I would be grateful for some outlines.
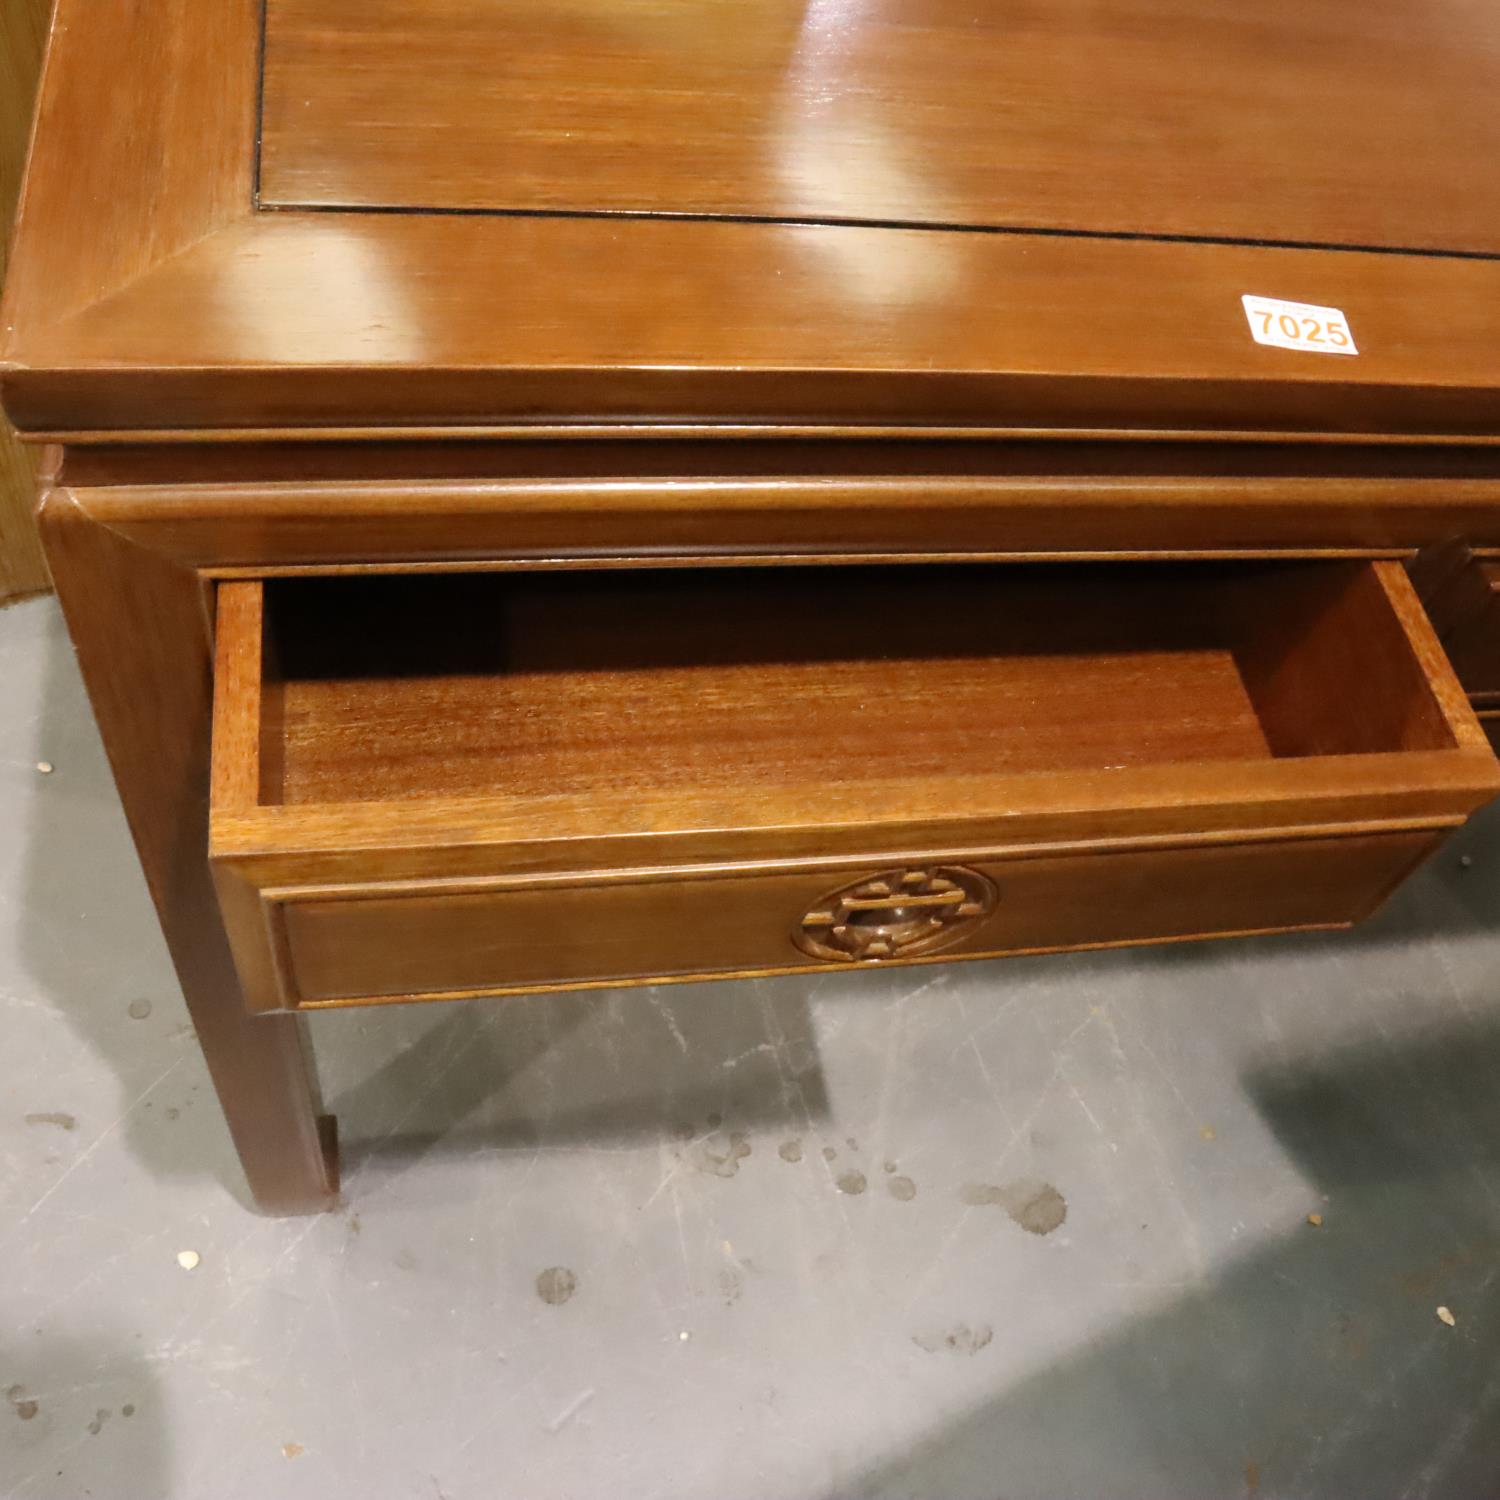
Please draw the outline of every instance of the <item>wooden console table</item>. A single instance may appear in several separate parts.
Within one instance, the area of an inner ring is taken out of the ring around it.
[[[318,1007],[907,962],[1343,924],[1362,916],[1500,784],[1498,764],[1405,570],[1421,548],[1484,573],[1500,542],[1499,31],[1472,5],[1327,0],[948,6],[938,0],[372,5],[318,0],[60,0],[5,308],[5,404],[20,430],[48,445],[40,513],[52,567],[136,842],[251,1188],[267,1211],[315,1210],[337,1190],[335,1135],[315,1096],[299,1011]]]

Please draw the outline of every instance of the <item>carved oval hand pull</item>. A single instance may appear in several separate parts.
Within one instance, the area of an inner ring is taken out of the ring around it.
[[[979,872],[959,866],[901,868],[870,875],[832,891],[799,919],[792,939],[803,952],[828,961],[861,962],[915,956],[949,946],[976,928],[994,909],[997,894],[993,883]]]

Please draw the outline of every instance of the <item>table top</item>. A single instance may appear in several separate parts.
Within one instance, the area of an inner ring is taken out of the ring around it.
[[[530,425],[665,424],[1484,439],[1500,438],[1500,213],[1493,164],[1500,152],[1500,10],[1483,0],[1225,0],[801,0],[611,0],[430,0],[146,0],[59,0],[3,321],[4,399],[18,425],[35,433],[495,431]],[[1324,308],[1320,348],[1274,336],[1305,321],[1247,315],[1247,295]]]
[[[338,0],[267,0],[259,190],[262,204],[440,210],[624,212],[934,226],[1012,228],[1497,253],[1500,249],[1496,161],[1500,159],[1500,10],[1486,0],[1370,0],[1352,13],[1346,0],[606,0],[443,0],[418,6]]]

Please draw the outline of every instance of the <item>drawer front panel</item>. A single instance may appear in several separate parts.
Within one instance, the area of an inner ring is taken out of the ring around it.
[[[399,893],[269,896],[268,908],[284,993],[273,1003],[313,1005],[719,974],[845,967],[1350,923],[1366,914],[1438,841],[1429,831],[932,865],[920,861],[867,871],[818,869],[681,879],[619,877],[465,890],[408,888]]]

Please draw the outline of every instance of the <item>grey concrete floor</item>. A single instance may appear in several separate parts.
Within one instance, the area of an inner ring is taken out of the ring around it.
[[[0,613],[0,1406],[0,1492],[9,1497],[336,1497],[480,1500],[610,1496],[777,1500],[1453,1496],[1500,1496],[1500,821],[1481,819],[1368,926],[1354,934],[466,1005],[395,1008],[318,1018],[314,1038],[346,1144],[346,1204],[312,1220],[272,1221],[253,1215],[152,916],[55,607],[44,600]]]

